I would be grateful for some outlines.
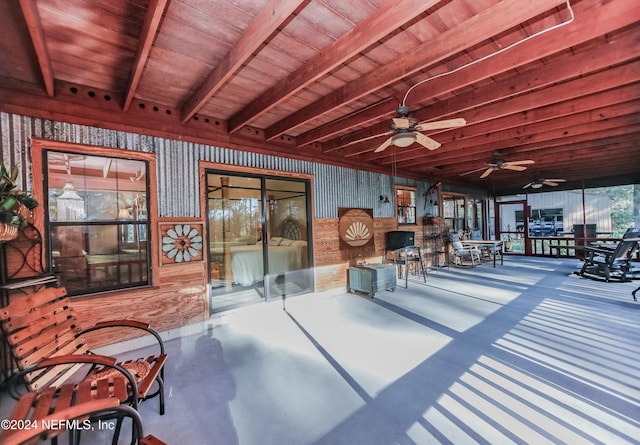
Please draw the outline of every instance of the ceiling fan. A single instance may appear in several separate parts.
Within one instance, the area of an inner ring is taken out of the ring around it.
[[[136,172],[134,176],[130,176],[129,178],[131,181],[132,182],[140,181],[146,174],[144,170],[142,169],[140,169],[140,170]]]
[[[433,139],[421,133],[423,131],[460,127],[466,125],[466,121],[461,118],[452,119],[430,122],[419,122],[415,119],[409,117],[410,112],[410,108],[404,105],[397,108],[396,112],[398,117],[392,119],[390,130],[391,136],[378,147],[374,152],[382,152],[391,145],[399,147],[407,147],[416,142],[430,150],[435,150],[442,145]]]
[[[478,171],[485,170],[483,174],[479,177],[482,179],[487,177],[494,171],[504,169],[516,171],[523,171],[527,169],[526,165],[536,163],[532,160],[506,161],[502,160],[499,152],[493,152],[493,161],[485,164],[485,167],[477,169],[461,174],[462,176],[474,173]]]
[[[536,177],[529,183],[523,186],[523,190],[529,187],[536,189],[540,188],[544,185],[551,186],[558,186],[560,182],[565,182],[565,179],[548,179],[538,178]]]

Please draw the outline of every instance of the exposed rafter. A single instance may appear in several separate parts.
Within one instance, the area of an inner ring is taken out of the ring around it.
[[[168,0],[150,0],[140,36],[139,44],[125,96],[123,107],[124,111],[128,110],[135,95],[145,66],[148,60],[149,53],[158,30]]]
[[[271,135],[282,134],[340,106],[358,99],[379,89],[383,86],[396,82],[420,70],[444,60],[457,52],[473,46],[490,36],[498,34],[515,26],[520,23],[562,4],[565,0],[546,0],[523,3],[518,0],[504,0],[483,11],[457,26],[443,33],[438,37],[411,48],[409,52],[392,64],[381,67],[342,87],[316,101],[268,128],[266,132]]]
[[[50,96],[54,96],[55,92],[54,87],[54,76],[48,49],[45,40],[44,34],[41,23],[35,0],[20,0],[21,8],[31,36],[31,40],[37,57],[46,92]]]
[[[222,0],[210,1],[158,0],[114,0],[61,2],[57,0],[22,0],[0,3],[0,111],[271,155],[486,189],[492,193],[521,192],[523,184],[514,184],[509,171],[497,171],[488,178],[461,174],[483,165],[499,150],[507,160],[534,159],[529,174],[568,180],[553,190],[582,185],[640,182],[640,130],[640,3],[623,0],[481,0],[380,0]],[[406,130],[434,140],[442,145],[433,151],[417,143],[393,150],[373,151],[395,131],[391,126],[398,105],[408,105],[411,120]],[[467,126],[444,129],[428,128],[426,124],[453,118],[465,118]]]
[[[281,83],[275,86],[263,94],[229,120],[230,131],[236,131],[256,117],[267,111],[339,65],[382,38],[393,32],[438,2],[440,0],[405,0],[401,2],[390,0],[378,10],[372,14],[339,39],[328,45],[326,49],[290,75]],[[285,133],[289,128],[279,128],[276,124],[265,131],[267,139],[273,139]]]
[[[309,0],[270,0],[239,40],[235,46],[230,50],[202,84],[198,88],[194,94],[187,100],[182,108],[181,119],[183,124],[196,114],[206,102],[210,98],[223,86],[226,81],[236,74],[238,70],[269,37],[299,8]]]
[[[636,6],[635,13],[617,7],[613,4],[606,4],[601,7],[589,9],[580,15],[580,20],[574,22],[562,29],[562,37],[558,39],[558,33],[549,33],[523,43],[518,49],[500,54],[495,57],[448,76],[439,78],[425,84],[412,92],[411,99],[419,103],[431,98],[441,96],[463,88],[482,80],[497,76],[511,69],[522,66],[558,52],[568,47],[574,47],[625,26],[632,25],[639,15],[640,4]],[[373,136],[384,134],[388,129],[388,124],[382,123],[323,144],[325,151],[332,151],[354,143],[362,139],[369,139]],[[417,110],[413,113],[421,119],[438,119],[444,116],[435,114],[427,115]],[[615,40],[602,46],[599,50],[600,54],[606,54],[610,47],[616,44]],[[583,64],[597,61],[599,56],[590,56]],[[565,71],[582,73],[582,69],[573,69],[571,65]],[[624,49],[624,45],[640,44],[635,36],[636,43],[628,42],[618,45]],[[306,141],[310,136],[302,135],[298,141]],[[334,128],[335,132],[345,131],[345,128]],[[357,126],[361,122],[353,121],[351,126]],[[627,51],[627,57],[634,57],[634,54]],[[381,113],[378,117],[384,117],[387,113]],[[526,85],[526,81],[520,83]]]

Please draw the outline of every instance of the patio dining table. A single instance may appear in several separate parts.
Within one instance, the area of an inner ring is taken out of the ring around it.
[[[498,252],[500,253],[501,265],[504,265],[503,261],[504,257],[503,252],[503,240],[464,240],[462,242],[464,247],[476,247],[480,249],[488,249],[492,252],[493,258],[493,267],[496,267],[496,260]]]

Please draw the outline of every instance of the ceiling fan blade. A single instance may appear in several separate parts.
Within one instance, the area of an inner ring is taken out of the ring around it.
[[[476,169],[460,174],[460,176],[464,176],[467,175],[472,174],[485,169],[485,167],[480,168]]]
[[[384,151],[385,149],[391,145],[392,141],[392,137],[390,137],[382,143],[378,148],[376,148],[374,152],[376,153]]]
[[[372,139],[376,139],[381,137],[382,136],[389,135],[393,133],[389,131],[382,134],[376,134],[366,137],[351,141],[344,145],[346,145],[346,146],[358,143],[361,143]]]
[[[411,123],[409,119],[407,118],[393,118],[392,120],[396,128],[401,129],[406,129],[410,128]]]
[[[440,147],[441,145],[440,143],[429,137],[421,133],[417,132],[415,133],[416,137],[416,142],[417,142],[421,145],[430,150],[434,150]]]
[[[550,186],[558,186],[560,182],[565,182],[565,180],[563,179],[546,179],[541,182],[544,184]]]
[[[526,165],[533,164],[536,162],[532,160],[522,160],[520,161],[511,161],[505,162],[502,164],[506,167],[508,166],[521,165]]]
[[[436,129],[440,129],[453,128],[460,127],[466,125],[466,120],[462,118],[451,119],[431,122],[422,122],[418,124],[416,128],[423,131]]]
[[[485,178],[491,174],[494,170],[494,167],[488,167],[485,172],[480,176],[481,179]]]
[[[515,171],[523,171],[527,169],[527,167],[518,165],[515,165],[511,163],[505,163],[502,167],[502,168]]]

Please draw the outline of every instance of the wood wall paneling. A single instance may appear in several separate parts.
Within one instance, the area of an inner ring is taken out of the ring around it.
[[[134,319],[150,323],[151,327],[159,332],[195,323],[202,322],[209,318],[209,309],[207,299],[207,280],[206,263],[186,263],[161,267],[157,287],[114,293],[105,296],[77,297],[73,299],[74,308],[84,328],[101,321],[116,319]],[[133,338],[140,334],[135,331],[104,330],[89,334],[92,346],[100,346]]]
[[[358,249],[341,250],[338,233],[339,219],[333,218],[329,219],[314,219],[314,250],[316,290],[323,291],[348,286],[348,267],[354,266],[359,258],[359,253]],[[389,231],[398,230],[415,231],[415,242],[416,246],[422,246],[422,221],[415,225],[398,227],[396,217],[388,217],[386,218],[374,218],[374,252],[367,251],[367,255],[363,255],[362,259],[368,263],[378,263],[382,262],[385,246],[385,233]]]
[[[345,289],[349,267],[356,262],[358,256],[356,251],[345,252],[340,250],[337,213],[337,207],[374,208],[375,248],[363,258],[370,263],[380,262],[384,251],[384,233],[390,230],[398,230],[392,205],[379,202],[378,195],[391,194],[393,184],[400,180],[414,187],[415,182],[375,173],[352,170],[348,168],[246,152],[122,132],[0,113],[0,132],[9,143],[3,155],[4,162],[20,165],[21,171],[21,185],[26,190],[31,189],[36,196],[41,195],[42,147],[120,157],[126,151],[126,157],[150,160],[149,179],[154,186],[149,209],[152,220],[152,236],[157,237],[157,219],[200,220],[204,211],[202,205],[204,169],[224,166],[229,169],[266,172],[273,175],[311,178],[313,203],[312,228],[314,251],[315,290],[320,292],[332,289]],[[149,322],[157,330],[162,331],[209,319],[207,263],[159,267],[158,242],[156,237],[153,241],[153,287],[74,298],[74,303],[85,326],[101,321],[120,317],[140,319]],[[108,334],[96,338],[99,345],[126,339],[128,335]],[[43,228],[44,210],[41,206],[36,209],[34,218],[39,228]],[[421,226],[404,226],[400,230],[415,230],[417,243],[421,242]],[[353,188],[364,191],[354,196],[342,191]]]

